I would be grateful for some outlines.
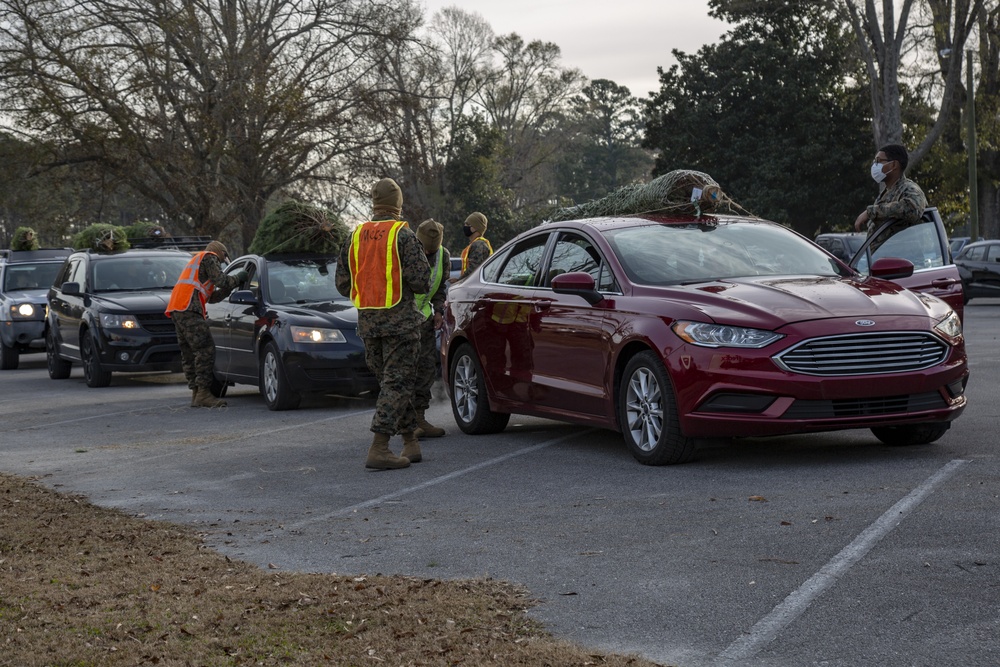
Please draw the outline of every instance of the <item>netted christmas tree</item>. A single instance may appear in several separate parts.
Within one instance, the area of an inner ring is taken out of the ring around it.
[[[17,228],[14,233],[11,243],[11,249],[17,251],[38,250],[40,246],[37,235],[34,229],[22,226]]]
[[[337,254],[350,233],[345,223],[335,214],[325,209],[293,200],[289,200],[280,205],[266,216],[261,222],[249,249],[249,253],[262,255],[277,253],[308,253]]]
[[[138,221],[133,224],[125,227],[125,231],[127,239],[158,239],[167,236],[166,230],[159,224],[149,221]]]
[[[74,236],[72,245],[74,249],[79,250],[92,249],[101,252],[118,252],[126,250],[130,247],[125,228],[107,223],[95,223],[85,228]]]
[[[574,206],[557,209],[551,218],[552,221],[611,216],[617,216],[659,213],[680,213],[700,216],[705,213],[725,211],[734,212],[742,209],[725,195],[718,183],[708,174],[691,170],[675,170],[662,175],[647,183],[624,186],[602,198]]]

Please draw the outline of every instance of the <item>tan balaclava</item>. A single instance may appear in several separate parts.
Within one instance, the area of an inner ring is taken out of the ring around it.
[[[486,216],[479,212],[474,212],[466,218],[465,224],[471,228],[473,232],[477,232],[481,235],[485,234],[488,222]]]
[[[383,178],[373,186],[372,193],[373,217],[382,217],[387,216],[397,219],[400,217],[402,204],[402,193],[397,183],[392,178]]]
[[[225,261],[228,260],[228,251],[225,245],[215,239],[214,241],[209,242],[205,250],[218,256],[221,260]]]
[[[432,219],[428,219],[421,223],[417,228],[416,235],[422,246],[426,255],[430,255],[436,253],[441,246],[443,231],[443,226]]]

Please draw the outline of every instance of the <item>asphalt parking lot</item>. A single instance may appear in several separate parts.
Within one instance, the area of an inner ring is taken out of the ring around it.
[[[174,376],[115,377],[110,388],[88,389],[77,367],[69,380],[49,380],[42,355],[22,356],[21,369],[0,373],[0,468],[148,519],[174,521],[195,527],[213,548],[267,568],[321,572],[402,574],[439,578],[493,577],[522,583],[540,603],[532,613],[557,635],[597,649],[640,653],[659,662],[687,667],[738,665],[769,667],[827,666],[1000,665],[1000,467],[996,451],[1000,299],[971,301],[964,320],[971,363],[970,407],[936,445],[898,449],[880,445],[868,431],[705,443],[695,463],[657,469],[636,464],[616,433],[515,416],[507,430],[495,436],[467,437],[455,428],[447,403],[435,404],[428,416],[448,429],[447,437],[424,442],[424,462],[399,471],[374,472],[363,467],[373,402],[366,399],[325,397],[309,400],[297,411],[269,412],[258,394],[244,385],[231,389],[225,410],[191,409],[189,390]]]

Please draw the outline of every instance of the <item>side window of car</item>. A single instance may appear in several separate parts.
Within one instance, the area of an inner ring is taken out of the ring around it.
[[[599,291],[615,291],[616,285],[612,274],[596,247],[586,238],[576,234],[564,233],[556,243],[544,284],[549,285],[554,277],[563,273],[584,272],[592,276]]]
[[[935,222],[927,220],[922,220],[915,224],[902,227],[892,226],[882,231],[869,245],[869,254],[873,262],[882,258],[892,257],[906,259],[913,263],[915,270],[944,266],[945,261]],[[869,269],[868,258],[860,258],[857,269],[863,273],[867,273]]]
[[[90,291],[90,286],[87,277],[87,271],[88,263],[81,258],[78,258],[71,263],[65,282],[75,282],[79,283],[81,290],[85,292]]]
[[[968,260],[975,261],[983,261],[985,253],[986,246],[977,246],[975,247],[969,247],[966,252],[964,258]]]
[[[989,262],[996,262],[1000,261],[1000,244],[992,244],[987,246],[986,261]]]
[[[486,282],[497,282],[497,278],[501,268],[505,264],[507,255],[509,254],[509,250],[495,254],[489,258],[482,268],[482,279]],[[458,256],[459,263],[458,274],[461,272],[461,257]],[[453,261],[456,259],[453,255]]]
[[[513,249],[498,276],[497,282],[507,285],[526,286],[533,286],[538,284],[538,273],[548,235],[541,234],[524,240]]]

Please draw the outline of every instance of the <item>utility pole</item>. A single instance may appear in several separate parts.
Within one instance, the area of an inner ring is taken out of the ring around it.
[[[978,197],[977,168],[977,142],[975,116],[975,101],[973,75],[973,49],[968,49],[967,54],[968,61],[967,72],[967,146],[968,156],[970,221],[969,226],[970,241],[974,242],[979,239],[979,220]]]

